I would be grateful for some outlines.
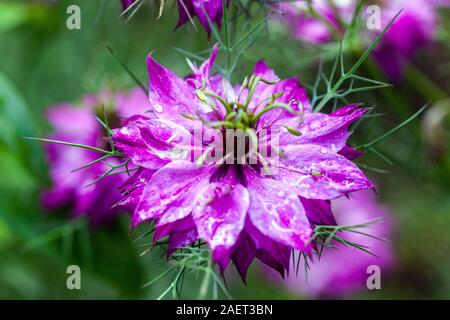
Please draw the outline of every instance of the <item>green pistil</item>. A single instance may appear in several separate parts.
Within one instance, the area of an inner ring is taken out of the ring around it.
[[[257,129],[259,120],[268,112],[277,109],[282,109],[296,116],[299,116],[301,121],[303,111],[303,107],[300,101],[298,101],[300,111],[296,111],[287,103],[276,101],[285,95],[283,91],[274,93],[264,99],[262,99],[250,109],[250,105],[254,99],[255,92],[259,83],[263,83],[269,85],[274,85],[277,81],[270,81],[258,76],[253,75],[244,79],[242,86],[236,98],[237,101],[228,101],[227,98],[210,91],[204,86],[195,92],[198,99],[212,110],[217,116],[218,121],[211,121],[203,118],[201,114],[194,115],[182,113],[182,116],[188,119],[196,120],[200,120],[204,125],[221,130],[225,140],[225,129],[242,130],[249,139],[247,146],[248,150],[245,157],[256,159],[268,176],[272,174],[270,163],[258,151],[259,139]],[[226,163],[228,159],[236,157],[235,150],[232,148],[225,151],[225,155],[217,164],[221,164]],[[204,163],[210,150],[215,145],[211,145],[207,149],[195,162],[198,167]],[[297,136],[301,135],[300,131],[292,127],[281,125],[291,134]],[[275,153],[282,157],[286,157],[282,150],[275,146],[271,146]],[[244,103],[240,102],[241,95],[245,89],[248,90],[247,96]],[[225,116],[218,108],[221,104],[226,111]],[[274,125],[273,123],[265,123],[264,130]]]
[[[279,81],[271,81],[258,76],[253,75],[244,79],[242,86],[237,98],[238,101],[229,101],[224,97],[222,97],[215,93],[205,89],[205,87],[198,89],[195,93],[198,99],[211,108],[213,112],[219,115],[220,113],[214,100],[221,104],[226,109],[226,114],[223,121],[208,121],[204,119],[199,115],[182,114],[183,117],[194,120],[199,119],[206,125],[214,128],[239,129],[246,131],[255,129],[260,118],[266,113],[275,109],[283,109],[294,115],[301,116],[301,112],[295,111],[289,104],[276,101],[283,96],[284,92],[282,91],[275,93],[263,100],[251,110],[248,109],[252,101],[257,87],[259,83],[264,83],[268,85],[272,85]],[[248,93],[244,103],[239,102],[241,93],[243,89],[248,89]],[[295,135],[300,135],[299,131],[293,128],[286,128],[289,132]],[[258,111],[263,103],[268,103],[265,107]]]
[[[254,94],[254,92],[258,83],[261,79],[260,77],[256,76],[252,76],[249,81],[248,86],[249,90],[246,101],[244,107],[245,110],[247,110],[252,98]]]
[[[261,117],[263,115],[269,111],[276,109],[280,109],[278,108],[284,109],[290,113],[294,115],[300,115],[299,112],[297,112],[294,110],[292,108],[289,104],[283,103],[279,103],[275,102],[271,104],[270,104],[267,106],[262,110],[255,115],[252,120],[253,121],[252,124],[256,124],[257,122]]]

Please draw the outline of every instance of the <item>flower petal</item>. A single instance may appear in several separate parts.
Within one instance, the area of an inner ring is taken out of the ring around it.
[[[141,167],[136,170],[135,174],[125,181],[125,183],[118,188],[122,192],[122,197],[120,201],[113,206],[125,206],[129,208],[135,208],[138,204],[142,193],[145,187],[150,180],[156,170],[145,169]]]
[[[250,195],[250,205],[248,211],[250,219],[254,226],[265,235],[279,242],[297,249],[302,250],[307,249],[312,232],[303,207],[297,195],[287,186],[276,180],[268,178],[262,178],[253,173],[248,170],[247,173],[248,190]]]
[[[216,23],[220,27],[222,19],[223,11],[222,0],[189,0],[192,1],[192,4],[195,12],[199,20],[204,27],[207,32],[210,33],[211,29],[210,23]]]
[[[261,261],[275,270],[279,272],[282,277],[286,274],[284,273],[289,271],[290,261],[291,247],[278,242],[265,235],[254,226],[252,222],[248,218],[246,225],[246,231],[250,236],[255,244],[257,250],[256,257]]]
[[[364,152],[356,149],[350,146],[346,145],[338,152],[338,153],[343,156],[349,160],[353,160],[360,157],[365,154]]]
[[[137,0],[121,0],[123,11],[124,11],[136,1]]]
[[[113,130],[113,140],[117,149],[132,160],[133,164],[144,167],[148,169],[158,169],[167,163],[172,160],[186,158],[191,145],[191,135],[186,129],[179,125],[169,121],[157,119],[146,119],[138,118],[137,120],[129,123],[125,126],[118,129]]]
[[[177,0],[177,2],[179,18],[178,22],[175,28],[177,28],[185,24],[189,19],[193,17],[195,13],[193,8],[192,1]]]
[[[171,255],[178,249],[191,244],[197,240],[198,240],[198,236],[195,224],[193,220],[191,214],[181,219],[162,225],[158,223],[155,228],[154,237],[154,242],[155,242],[168,235],[169,235],[169,242],[167,250],[167,256]]]
[[[248,269],[256,255],[257,249],[255,243],[247,232],[243,231],[240,235],[238,240],[236,244],[231,258],[235,265],[244,283],[246,283],[246,277]]]
[[[288,272],[290,263],[291,248],[275,241],[261,233],[251,222],[247,217],[244,231],[242,231],[236,244],[232,255],[232,259],[244,283],[246,282],[246,275],[249,267],[254,258],[258,258],[262,262],[280,273],[283,278],[286,272]]]
[[[175,122],[186,128],[191,128],[193,125],[193,121],[182,116],[183,113],[192,115],[196,115],[195,108],[197,103],[197,99],[195,95],[194,90],[191,86],[168,69],[157,63],[150,54],[147,58],[147,64],[149,76],[149,102],[154,111],[156,116],[163,119]]]
[[[329,151],[322,146],[308,144],[310,145],[299,145],[285,152],[287,158],[280,158],[279,171],[276,176],[278,180],[291,187],[294,192],[307,199],[313,199],[330,200],[354,191],[373,188],[374,185],[357,166],[343,156]]]
[[[134,227],[141,222],[155,218],[158,218],[158,225],[163,225],[183,218],[190,214],[196,203],[198,194],[209,182],[209,168],[205,167],[198,168],[190,162],[184,161],[175,161],[168,164],[154,173],[150,181],[146,186],[142,193],[140,201],[132,218],[132,226]]]
[[[362,117],[367,110],[363,108],[358,108],[357,105],[350,105],[339,110],[329,115],[317,112],[304,114],[303,120],[300,127],[296,119],[292,119],[285,123],[287,126],[295,128],[301,132],[301,136],[294,136],[286,130],[282,130],[279,137],[280,146],[296,148],[300,144],[315,144],[320,145],[334,152],[338,152],[344,147],[347,140],[351,133],[348,129],[350,125]]]
[[[301,202],[305,209],[306,214],[312,226],[313,227],[317,225],[337,225],[336,221],[332,212],[331,207],[330,201],[322,200],[307,199],[300,197]]]
[[[269,67],[264,60],[259,60],[255,65],[253,71],[254,75],[258,76],[266,80],[271,81],[276,81],[279,79],[274,70]]]
[[[193,68],[193,74],[185,78],[188,79],[195,79],[197,83],[195,85],[196,90],[201,88],[203,84],[209,84],[209,80],[211,73],[212,70],[217,57],[219,49],[218,48],[218,44],[215,44],[211,50],[211,54],[209,58],[205,60],[199,68],[192,66]]]
[[[198,231],[199,237],[207,242],[213,253],[213,258],[220,265],[222,272],[229,263],[231,253],[230,250],[235,244],[241,232],[244,227],[246,215],[249,204],[249,195],[245,187],[238,183],[234,177],[230,178],[227,177],[219,182],[213,183],[206,187],[201,193],[202,203],[193,210],[193,217]]]

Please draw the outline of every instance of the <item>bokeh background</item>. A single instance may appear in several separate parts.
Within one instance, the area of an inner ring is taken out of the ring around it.
[[[162,19],[156,20],[156,10],[150,4],[143,7],[128,21],[120,15],[120,1],[65,0],[61,1],[4,1],[0,1],[0,298],[13,299],[86,299],[123,298],[155,299],[167,286],[169,279],[164,278],[149,287],[141,287],[168,268],[157,249],[140,257],[145,248],[132,242],[143,230],[129,234],[129,216],[123,215],[110,224],[90,228],[83,219],[71,220],[65,209],[50,213],[41,208],[40,192],[50,185],[42,144],[24,140],[24,136],[44,136],[50,129],[43,115],[46,108],[64,101],[77,102],[84,95],[105,89],[122,90],[136,85],[104,45],[109,45],[120,55],[128,67],[143,81],[147,81],[145,57],[152,49],[158,61],[181,75],[189,73],[185,57],[176,47],[191,52],[201,52],[214,44],[214,38],[208,39],[204,32],[196,32],[190,25],[173,32],[178,17],[173,2],[168,1]],[[383,169],[385,173],[367,172],[378,184],[379,201],[390,209],[395,228],[391,238],[395,261],[394,269],[382,274],[382,289],[370,291],[364,286],[358,291],[341,298],[396,299],[450,299],[450,167],[449,148],[450,102],[446,99],[450,91],[449,10],[442,10],[442,22],[436,43],[417,54],[413,67],[429,81],[427,87],[412,73],[393,87],[354,96],[351,100],[376,107],[378,113],[385,113],[369,126],[364,123],[358,130],[354,142],[365,142],[367,134],[374,138],[406,119],[428,101],[433,101],[426,112],[446,109],[447,116],[430,128],[424,125],[426,113],[380,144],[377,148],[391,160],[392,165],[369,153],[363,159],[363,163]],[[264,58],[281,77],[299,76],[303,83],[312,84],[317,74],[318,56],[328,50],[302,45],[293,39],[277,25],[267,25],[263,33],[243,55],[232,77],[236,82],[249,73],[257,60]],[[243,285],[232,267],[227,274],[227,284],[233,298],[268,299],[297,299],[302,297],[289,291],[256,263],[251,267],[247,285]],[[66,286],[66,267],[72,264],[80,265],[82,272],[82,290],[68,290]],[[66,8],[72,4],[80,5],[83,24],[81,30],[67,30],[66,25]],[[193,272],[186,280],[182,298],[197,298],[199,278]],[[377,78],[368,66],[363,66],[358,73]],[[241,21],[235,31],[244,33],[248,25]],[[346,59],[354,61],[353,52],[347,52]]]

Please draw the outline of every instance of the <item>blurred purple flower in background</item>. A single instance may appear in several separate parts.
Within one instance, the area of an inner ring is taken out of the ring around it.
[[[353,247],[335,243],[336,248],[325,248],[321,258],[315,256],[306,275],[301,265],[297,276],[296,271],[292,271],[284,282],[288,289],[296,293],[310,297],[338,297],[348,295],[360,290],[366,289],[366,282],[368,277],[367,268],[371,265],[379,266],[381,271],[381,282],[393,266],[394,256],[392,245],[374,238],[355,233],[344,231],[343,238],[355,243],[366,246],[376,257]],[[392,223],[388,210],[380,204],[373,191],[360,191],[349,195],[349,198],[343,197],[332,201],[333,212],[339,225],[353,225],[366,223],[378,218],[383,218],[381,222],[357,230],[385,239],[389,239],[391,235]]]
[[[132,218],[133,227],[145,221],[155,221],[154,242],[169,235],[168,254],[199,239],[206,241],[212,251],[213,259],[224,271],[232,259],[244,281],[247,270],[253,259],[257,258],[283,275],[288,269],[292,249],[310,252],[312,228],[315,223],[334,223],[328,200],[359,190],[374,187],[361,170],[341,153],[354,157],[354,150],[346,145],[350,125],[363,116],[366,110],[355,105],[346,106],[329,115],[312,112],[306,92],[296,78],[279,80],[275,73],[262,60],[256,64],[253,75],[241,86],[234,87],[220,75],[210,75],[218,50],[215,46],[211,55],[199,68],[192,66],[194,73],[183,80],[149,56],[147,60],[149,75],[149,100],[154,112],[153,119],[142,116],[131,118],[124,127],[114,130],[113,138],[116,148],[141,169],[125,184],[121,204],[137,206]],[[237,151],[226,144],[226,128],[234,132],[240,128],[254,137],[260,149],[278,147],[283,156],[275,159],[259,155],[257,163],[238,163]],[[201,159],[212,150],[221,155],[217,162],[207,163]],[[260,134],[268,128],[279,141],[279,146],[271,146],[272,139]],[[177,148],[189,151],[185,154],[173,153]],[[201,144],[196,144],[198,130],[200,129]],[[228,157],[232,159],[231,164],[224,160]],[[266,170],[274,172],[265,176]]]
[[[216,24],[220,28],[222,23],[223,11],[223,4],[222,0],[177,0],[177,3],[179,15],[179,19],[176,28],[180,27],[193,18],[197,17],[209,35],[211,32],[211,25]],[[121,0],[122,4],[123,10],[127,10],[136,0]],[[229,0],[227,0],[226,4],[228,7]]]
[[[418,51],[433,42],[436,36],[436,29],[439,18],[437,10],[439,2],[424,0],[406,1],[408,0],[395,0],[386,2],[381,13],[381,27],[384,29],[400,10],[404,10],[386,33],[379,45],[374,51],[374,55],[383,69],[391,80],[396,81],[401,80],[407,61],[413,58]]]
[[[45,191],[42,196],[43,204],[47,210],[54,210],[64,207],[69,207],[71,212],[75,216],[85,215],[93,225],[112,219],[121,209],[112,207],[120,200],[119,186],[124,182],[124,176],[117,174],[108,176],[95,183],[92,183],[109,169],[108,165],[102,161],[74,172],[72,171],[100,157],[97,152],[81,148],[77,148],[55,144],[47,144],[46,148],[52,185],[51,189]],[[53,129],[49,139],[81,144],[101,148],[107,148],[108,144],[105,131],[102,126],[96,119],[97,111],[102,119],[102,106],[107,109],[110,117],[109,121],[114,121],[114,116],[119,123],[135,113],[142,113],[149,110],[146,94],[140,89],[134,89],[126,93],[113,94],[109,91],[104,91],[96,95],[85,96],[79,106],[66,103],[49,108],[47,112],[47,118]],[[108,158],[107,162],[113,165],[118,164],[118,159]],[[108,110],[111,103],[116,110]]]
[[[152,112],[153,112],[149,104],[147,95],[142,88],[133,88],[133,89],[116,93],[115,102],[116,106],[115,111],[120,119],[120,122],[123,123],[127,119],[135,115],[146,115],[150,117]]]
[[[350,21],[355,8],[356,0],[346,0],[334,1],[335,7],[331,7],[329,0],[316,0],[311,2],[311,8],[306,1],[298,1],[291,3],[281,3],[281,9],[284,15],[280,19],[290,30],[295,38],[313,44],[320,44],[332,40],[332,29],[341,32],[345,32],[344,25]],[[314,13],[310,12],[314,9]]]
[[[220,28],[222,23],[223,11],[223,4],[222,0],[177,0],[178,9],[179,13],[179,19],[177,27],[184,25],[188,21],[194,17],[197,16],[200,22],[203,26],[208,34],[212,33],[211,32],[211,24],[216,24]],[[229,0],[225,1],[228,7]]]
[[[437,10],[440,6],[449,5],[450,1],[404,0],[391,0],[378,3],[381,10],[381,30],[367,30],[366,36],[372,40],[382,31],[402,8],[402,12],[386,33],[373,53],[383,69],[392,81],[400,80],[404,71],[405,63],[414,57],[418,50],[431,43],[436,38],[436,28],[439,18]],[[357,1],[353,0],[337,0],[331,1],[317,0],[311,2],[310,8],[306,1],[299,1],[292,4],[285,3],[281,6],[284,15],[281,20],[290,30],[294,36],[300,40],[314,44],[326,43],[333,40],[333,34],[341,38],[351,21]],[[362,15],[367,19],[366,7],[362,7]]]

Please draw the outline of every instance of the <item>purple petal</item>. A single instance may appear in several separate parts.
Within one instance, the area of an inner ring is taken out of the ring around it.
[[[308,248],[312,231],[307,218],[303,207],[297,195],[287,186],[278,181],[268,178],[262,178],[247,170],[248,189],[250,196],[249,216],[251,221],[259,231],[270,238],[286,245],[300,250],[304,250]]]
[[[162,225],[158,223],[156,225],[154,235],[154,240],[155,242],[168,235],[169,235],[169,242],[167,252],[167,256],[171,255],[178,249],[184,247],[193,243],[198,240],[198,236],[194,221],[190,215],[189,215],[179,220]]]
[[[134,210],[139,202],[142,193],[145,187],[150,180],[156,170],[151,170],[140,167],[135,173],[135,174],[128,179],[119,189],[122,194],[122,199],[114,206],[125,206]]]
[[[223,88],[222,80],[224,80],[222,76],[216,75],[211,77],[211,73],[218,53],[218,46],[217,44],[213,46],[210,57],[204,61],[200,67],[196,67],[195,65],[191,65],[193,73],[185,78],[186,82],[195,89],[205,89],[215,93],[222,97],[228,97],[230,93],[225,93]],[[218,111],[219,117],[216,112],[212,112],[211,108],[199,100],[196,110],[202,117],[211,121],[215,121],[222,120],[226,113],[226,110],[220,102],[210,97],[209,100],[215,104],[215,109]],[[230,85],[231,90],[233,90]],[[229,99],[230,101],[234,99]]]
[[[338,152],[338,153],[343,156],[349,160],[353,160],[358,158],[365,154],[363,151],[360,151],[350,146],[346,145]]]
[[[355,164],[338,154],[329,151],[324,147],[316,145],[299,145],[285,152],[287,159],[280,158],[280,162],[279,171],[276,178],[292,188],[299,195],[307,199],[316,199],[327,200],[336,198],[345,194],[359,190],[373,188],[374,185]]]
[[[222,0],[186,0],[191,1],[195,12],[200,22],[204,27],[208,34],[211,32],[211,28],[210,23],[216,23],[220,28],[223,12]]]
[[[249,204],[249,196],[246,188],[238,183],[235,178],[226,178],[219,182],[213,183],[206,187],[201,196],[204,202],[193,210],[193,217],[198,231],[199,237],[207,242],[213,253],[213,258],[220,265],[222,272],[226,268],[229,262],[231,252],[230,251],[235,244],[241,232],[244,227],[246,215]]]
[[[348,138],[351,134],[348,127],[363,116],[367,109],[359,108],[355,105],[351,105],[338,110],[330,115],[316,112],[304,114],[302,123],[299,127],[297,120],[293,119],[285,123],[288,126],[298,129],[302,135],[298,137],[293,135],[286,130],[282,130],[279,137],[279,142],[281,146],[287,146],[287,148],[296,148],[300,144],[314,144],[322,146],[333,152],[338,152],[343,149]]]
[[[332,213],[330,201],[323,200],[319,200],[307,199],[301,197],[300,200],[305,209],[306,214],[313,227],[317,225],[337,225],[333,213]]]
[[[262,78],[269,81],[276,81],[279,79],[274,70],[269,67],[265,62],[264,60],[261,60],[256,63],[254,67],[253,74]]]
[[[246,277],[248,269],[256,255],[257,249],[255,244],[251,237],[250,237],[246,231],[242,231],[240,235],[232,255],[231,258],[235,265],[244,283],[246,283]]]
[[[193,163],[185,161],[175,161],[168,164],[153,174],[152,178],[142,193],[140,201],[132,218],[132,226],[134,227],[141,222],[155,218],[158,218],[158,224],[163,225],[183,218],[190,214],[197,203],[196,199],[198,194],[209,182],[209,172],[208,168],[198,168]]]
[[[265,235],[247,218],[245,230],[249,234],[257,249],[256,257],[261,261],[280,273],[281,276],[284,277],[285,273],[289,271],[290,261],[291,247],[278,242]]]
[[[136,1],[137,0],[121,0],[123,11],[124,11]]]
[[[191,134],[181,126],[173,122],[157,119],[146,119],[138,118],[138,119],[119,129],[113,130],[113,140],[117,149],[132,160],[134,165],[141,166],[150,169],[158,169],[170,161],[188,156],[187,152],[191,143]]]
[[[240,235],[233,252],[232,259],[244,283],[246,282],[246,275],[249,267],[254,258],[258,258],[262,262],[280,273],[283,278],[288,271],[290,263],[291,248],[275,241],[263,234],[247,219],[245,229]]]
[[[178,11],[179,17],[176,27],[177,28],[183,25],[192,18],[195,14],[195,12],[191,0],[177,0]]]
[[[186,128],[192,128],[193,121],[182,116],[182,114],[196,115],[196,109],[197,99],[195,95],[194,90],[190,85],[166,68],[157,63],[150,54],[147,58],[147,64],[149,76],[149,100],[155,114],[158,118],[175,122],[180,125]]]
[[[203,84],[208,84],[211,73],[212,70],[218,54],[219,49],[218,48],[218,44],[215,44],[212,49],[211,54],[209,58],[205,60],[199,68],[194,67],[193,74],[193,75],[187,77],[187,79],[195,79],[197,82],[195,86],[197,90],[198,89],[201,88]]]
[[[172,232],[169,239],[169,242],[167,250],[167,255],[169,256],[173,254],[176,250],[187,246],[192,244],[199,239],[197,231],[195,227],[192,228],[179,230],[177,229]]]

